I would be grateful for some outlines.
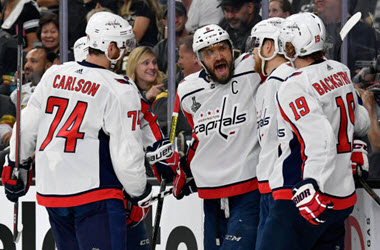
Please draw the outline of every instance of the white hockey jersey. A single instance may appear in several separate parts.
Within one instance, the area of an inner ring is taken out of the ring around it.
[[[275,199],[291,199],[293,186],[304,179],[311,178],[316,180],[322,193],[328,196],[334,204],[334,209],[343,209],[353,206],[356,201],[355,189],[350,160],[354,132],[358,132],[360,137],[369,130],[369,118],[365,108],[359,105],[356,93],[350,78],[350,70],[344,65],[336,61],[320,59],[307,67],[298,70],[281,85],[277,95],[277,99],[279,110],[279,129],[283,126],[292,131],[292,133],[286,133],[284,137],[279,138],[281,143],[281,154],[270,177],[270,185]]]
[[[257,131],[256,124],[255,96],[260,82],[260,76],[253,71],[252,63],[252,55],[239,63],[232,78],[227,84],[221,84],[207,80],[204,70],[190,75],[184,79],[177,89],[183,111],[193,129],[193,137],[197,143],[196,151],[190,163],[190,167],[195,180],[200,198],[209,199],[214,199],[239,195],[257,189],[256,167],[259,151],[259,147],[256,135]]]
[[[32,82],[28,82],[28,83],[22,85],[21,91],[22,89],[21,100],[21,107],[22,109],[25,108],[36,86],[37,85],[33,85]],[[17,106],[17,90],[15,90],[11,93],[10,97],[11,101]]]
[[[67,207],[80,205],[99,200],[114,198],[123,199],[122,187],[132,196],[139,196],[144,192],[146,184],[142,129],[148,128],[144,141],[161,139],[161,134],[158,126],[154,127],[155,120],[154,116],[142,114],[147,110],[148,105],[142,102],[136,86],[133,82],[99,66],[85,62],[70,62],[60,65],[51,67],[44,75],[34,92],[26,108],[21,111],[21,161],[26,160],[36,149],[36,176],[37,200],[40,205],[51,207]],[[15,144],[15,136],[11,138],[11,150]],[[10,155],[11,161],[16,158],[12,149]]]
[[[270,175],[273,170],[274,164],[278,157],[278,151],[279,141],[277,136],[282,136],[285,132],[283,128],[278,132],[277,121],[277,111],[276,94],[279,87],[284,80],[294,72],[294,68],[288,63],[283,63],[272,72],[267,78],[265,82],[261,84],[256,95],[257,125],[258,132],[257,134],[261,149],[259,156],[259,161],[257,167],[257,175],[260,193],[270,193],[271,191],[268,181]]]

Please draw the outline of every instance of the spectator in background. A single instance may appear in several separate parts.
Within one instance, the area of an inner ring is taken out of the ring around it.
[[[140,46],[133,50],[130,54],[128,59],[127,68],[127,76],[135,82],[140,92],[146,101],[151,105],[155,99],[157,95],[161,93],[164,88],[164,84],[162,83],[164,78],[164,74],[158,70],[157,59],[156,55],[153,50],[149,47],[144,46]]]
[[[363,103],[369,114],[370,121],[371,123],[369,131],[367,135],[369,144],[367,143],[370,147],[369,148],[369,178],[380,178],[380,86],[379,81],[373,85],[369,87],[365,90],[366,89],[357,88],[361,96]]]
[[[159,3],[155,0],[125,0],[121,8],[120,15],[129,22],[133,29],[134,35],[135,33],[136,40],[139,45],[148,46],[152,47],[156,45],[160,39],[163,33],[163,29],[162,25],[160,21],[162,17],[161,10]]]
[[[348,66],[353,76],[361,69],[363,62],[370,62],[376,58],[377,53],[375,32],[369,25],[361,21],[359,21],[348,34],[347,38],[348,42]],[[326,28],[327,35],[324,49],[326,57],[329,59],[340,61],[340,50],[341,44],[339,34],[341,27],[341,1],[331,0],[315,0],[315,10],[324,23]],[[349,16],[353,14],[352,11],[355,7],[355,1],[351,1],[349,7],[350,11]]]
[[[179,41],[179,57],[178,64],[179,66],[182,70],[183,74],[183,78],[193,73],[200,71],[202,67],[200,63],[197,59],[192,47],[193,37],[194,36],[186,36]]]
[[[39,22],[39,27],[37,33],[39,39],[48,52],[51,52],[56,53],[58,58],[59,58],[60,54],[59,51],[60,47],[60,43],[59,24],[58,15],[57,15],[53,13],[46,13],[46,14],[42,16]],[[74,60],[72,51],[69,50],[68,55],[68,60],[70,61]]]
[[[185,25],[188,19],[186,9],[184,5],[181,2],[177,1],[175,3],[175,21],[176,43],[179,39],[188,35],[188,33],[185,28]],[[163,72],[167,72],[168,62],[168,39],[166,38],[154,46],[153,50],[157,56],[157,60],[159,70]],[[164,15],[163,23],[167,28],[167,8],[165,8]],[[176,47],[176,60],[178,60],[178,50],[177,52],[178,44]]]
[[[222,7],[224,14],[224,19],[221,21],[220,26],[223,29],[228,32],[233,43],[235,52],[235,59],[242,53],[246,51],[246,44],[252,27],[262,19],[259,14],[260,6],[260,1],[256,0],[221,0],[220,6]]]
[[[287,0],[271,0],[269,4],[269,17],[278,17],[285,18],[291,15],[291,5],[289,1]]]
[[[193,36],[187,36],[180,39],[178,45],[179,43],[179,57],[178,64],[182,71],[176,74],[176,84],[178,85],[181,80],[191,74],[199,71],[203,68],[200,63],[197,59],[195,54],[192,48]],[[167,135],[167,129],[168,107],[167,102],[168,94],[166,90],[157,96],[152,106],[152,112],[158,117],[158,121],[163,132]],[[182,112],[180,112],[178,117],[177,130],[176,128],[177,134],[183,130],[185,136],[190,135],[192,130]]]
[[[218,7],[219,3],[218,0],[206,0],[208,1],[200,0],[192,0],[188,13],[188,20],[186,23],[186,29],[190,34],[194,33],[196,29],[208,24],[218,24],[224,17],[222,9]]]
[[[58,17],[56,14],[52,13],[46,13],[48,14],[43,15],[39,21],[39,27],[37,33],[39,39],[48,52],[53,52],[57,54],[58,54],[59,48],[59,22]]]
[[[24,39],[26,43],[25,42],[24,50],[28,51],[33,48],[33,43],[37,41],[37,36],[36,32],[38,27],[38,23],[40,16],[37,4],[32,0],[18,0],[20,1],[12,0],[6,0],[3,7],[1,19],[0,21],[2,30],[8,32],[11,36],[16,35],[16,26],[18,22],[22,22],[25,33]]]
[[[27,104],[31,95],[45,72],[52,64],[47,58],[48,51],[43,47],[36,47],[27,53],[25,60],[24,71],[25,78],[26,82],[22,88],[22,94],[21,107],[24,108]],[[17,92],[16,90],[11,93],[10,97],[12,101],[16,106],[17,102]]]
[[[29,99],[40,80],[45,71],[52,65],[47,59],[47,52],[43,47],[38,47],[29,51],[26,56],[26,62],[24,66],[24,72],[27,83],[23,84],[22,88],[21,105],[22,110],[28,104]],[[5,146],[9,145],[9,141],[12,134],[12,128],[13,124],[5,123],[0,123],[0,132],[1,144]],[[17,105],[17,89],[10,94],[10,99],[15,106]]]

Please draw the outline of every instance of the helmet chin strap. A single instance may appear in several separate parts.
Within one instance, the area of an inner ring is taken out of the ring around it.
[[[115,69],[117,62],[124,54],[125,49],[118,49],[120,50],[119,57],[117,59],[113,59],[109,58],[108,54],[108,50],[105,51],[105,55],[106,57],[110,62],[110,70],[113,71]]]
[[[266,57],[262,56],[261,51],[261,47],[262,47],[261,45],[258,49],[258,54],[261,59],[262,59],[261,62],[262,74],[265,76],[269,75],[265,72],[265,65],[266,61],[268,61],[272,59],[278,54],[277,50],[274,51],[272,56],[268,57]]]

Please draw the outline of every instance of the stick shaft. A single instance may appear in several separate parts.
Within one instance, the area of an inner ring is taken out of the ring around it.
[[[164,198],[165,196],[164,195],[160,196],[164,191],[165,193],[166,185],[166,181],[164,178],[160,178],[162,179],[160,187],[160,193],[158,198],[158,202],[156,210],[154,227],[153,228],[152,245],[152,250],[155,250],[157,242],[159,227],[162,211]],[[169,137],[170,142],[173,143],[175,138],[177,124],[178,114],[180,107],[180,103],[178,95],[178,93],[175,98],[175,103],[174,103],[172,119],[171,127]]]
[[[363,178],[359,176],[358,178],[360,183],[365,190],[374,200],[379,206],[380,204],[380,199],[379,197],[371,187],[367,184]]]
[[[18,47],[17,56],[17,68],[18,72],[17,89],[16,126],[16,138],[15,161],[15,171],[16,175],[15,178],[18,178],[18,174],[20,161],[20,149],[21,135],[20,131],[21,119],[21,107],[22,85],[22,78],[23,56],[23,23],[19,22],[17,25]],[[13,226],[13,241],[16,242],[18,241],[20,232],[18,230],[18,201],[16,201],[14,205]]]

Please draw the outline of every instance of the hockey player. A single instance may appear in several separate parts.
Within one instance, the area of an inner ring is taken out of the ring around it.
[[[259,215],[259,195],[256,174],[256,167],[259,150],[256,125],[254,100],[260,81],[259,74],[255,73],[252,67],[248,70],[245,64],[251,65],[252,56],[245,59],[239,63],[235,70],[233,66],[232,43],[227,33],[217,25],[207,25],[194,32],[193,49],[202,65],[203,70],[187,76],[178,87],[178,95],[181,101],[181,107],[189,123],[193,129],[193,141],[187,153],[187,159],[182,162],[179,171],[174,182],[173,193],[178,199],[190,193],[189,186],[185,179],[192,173],[198,190],[198,196],[204,200],[204,249],[254,249]]]
[[[152,189],[147,184],[144,163],[144,151],[143,146],[162,138],[161,133],[153,116],[145,115],[147,107],[141,100],[137,88],[134,83],[112,72],[116,70],[127,49],[131,49],[135,41],[131,26],[122,17],[106,12],[101,12],[93,15],[89,21],[86,29],[89,54],[86,61],[65,63],[61,65],[52,67],[45,73],[22,114],[20,155],[21,167],[16,180],[11,179],[15,164],[15,135],[11,139],[11,151],[7,159],[2,176],[2,180],[8,199],[14,201],[27,192],[31,179],[30,166],[27,161],[36,149],[36,176],[37,202],[47,208],[54,238],[58,249],[126,249],[126,215],[124,191],[134,206],[150,199]],[[136,224],[141,218],[141,214],[147,210],[131,210],[128,221]]]
[[[257,124],[258,132],[257,134],[261,149],[259,156],[259,161],[257,167],[257,176],[259,183],[259,190],[261,194],[260,201],[260,218],[257,235],[256,250],[260,244],[265,222],[270,209],[274,203],[268,180],[274,166],[275,162],[278,157],[278,146],[279,142],[276,136],[283,136],[284,130],[278,130],[277,123],[277,105],[275,101],[275,96],[278,89],[281,84],[294,70],[282,54],[278,39],[284,18],[272,18],[261,21],[252,28],[251,37],[251,42],[250,47],[253,51],[255,62],[255,71],[262,74],[267,77],[264,83],[261,84],[256,95]]]
[[[336,61],[328,60],[323,57],[323,44],[325,40],[325,29],[322,21],[312,13],[300,13],[287,18],[281,33],[281,43],[285,45],[286,56],[292,60],[297,70],[281,84],[276,97],[279,111],[278,123],[279,128],[284,127],[293,132],[279,138],[280,142],[279,150],[281,154],[269,178],[270,187],[275,201],[267,219],[263,234],[262,243],[258,249],[344,249],[344,221],[352,211],[356,200],[355,188],[350,161],[354,132],[359,135],[363,135],[368,131],[369,125],[368,114],[363,107],[358,104],[358,98],[351,82],[349,69],[344,65]]]

